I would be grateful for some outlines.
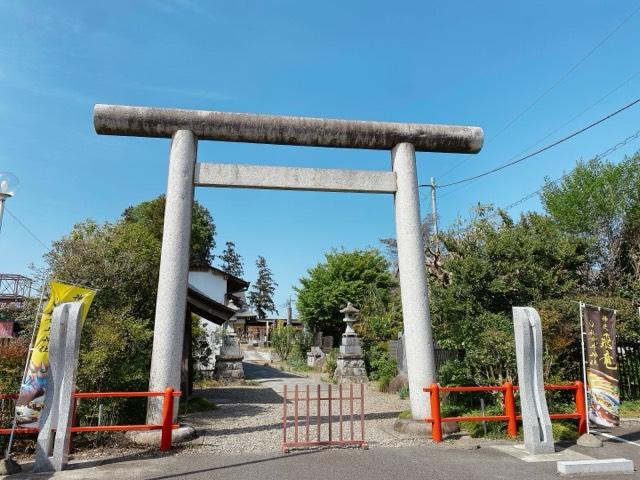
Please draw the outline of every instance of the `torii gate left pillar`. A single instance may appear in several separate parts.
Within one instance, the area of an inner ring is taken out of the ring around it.
[[[435,365],[423,242],[421,232],[416,161],[415,152],[477,153],[483,144],[483,132],[479,127],[338,120],[139,107],[96,105],[94,111],[94,126],[98,134],[172,138],[156,311],[150,381],[150,390],[160,391],[169,386],[179,389],[188,279],[191,218],[194,186],[282,189],[345,192],[384,193],[394,195],[403,320],[407,341],[407,365],[412,417],[418,421],[429,416],[429,403],[421,388],[436,382]],[[304,146],[379,149],[391,151],[392,171],[348,170],[196,163],[197,140],[211,140]],[[146,422],[160,424],[161,399],[150,397]]]

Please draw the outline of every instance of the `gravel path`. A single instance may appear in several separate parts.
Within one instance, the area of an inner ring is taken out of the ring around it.
[[[238,386],[214,388],[196,391],[197,395],[204,396],[218,405],[218,409],[183,416],[183,421],[194,424],[200,437],[191,444],[198,449],[184,449],[184,453],[199,451],[204,448],[213,452],[226,453],[260,452],[279,451],[281,447],[282,433],[282,395],[285,384],[292,391],[294,385],[299,385],[300,395],[303,396],[307,385],[322,385],[324,396],[329,385],[320,380],[320,374],[313,373],[303,376],[287,373],[271,367],[244,362],[246,379],[256,381],[260,386]],[[409,400],[402,400],[396,395],[380,393],[376,389],[376,383],[365,385],[365,439],[370,448],[396,446],[424,445],[428,439],[411,437],[396,433],[393,429],[393,423],[399,412],[409,408]],[[337,401],[333,403],[334,425],[334,438],[336,438],[338,405]],[[311,419],[311,439],[315,436],[315,416]],[[324,422],[328,420],[328,411],[325,407],[321,412]],[[311,402],[311,414],[315,415],[315,401]],[[300,405],[300,414],[304,414],[304,401]],[[301,423],[299,428],[301,437],[305,429]],[[322,431],[325,438],[328,428],[325,424]],[[332,389],[336,396],[338,387],[334,385]],[[348,402],[344,402],[345,414],[348,409]],[[356,437],[360,431],[358,425],[355,430]],[[360,411],[356,401],[356,415]],[[344,433],[347,437],[350,433],[345,429]],[[294,434],[291,427],[290,435]],[[290,413],[293,407],[290,403]]]

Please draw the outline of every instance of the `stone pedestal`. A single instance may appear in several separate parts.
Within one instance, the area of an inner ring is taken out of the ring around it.
[[[307,365],[310,367],[315,369],[316,365],[324,359],[325,355],[321,348],[313,346],[307,354]]]
[[[214,377],[219,381],[223,383],[232,383],[242,381],[245,377],[242,363],[243,355],[240,345],[239,340],[234,332],[228,334],[224,337],[220,352],[216,357],[216,361],[214,371]]]
[[[348,324],[346,330],[342,337],[336,364],[336,369],[334,375],[339,384],[352,383],[366,383],[368,380],[363,353],[357,335],[351,326],[355,321],[358,311],[349,302],[347,307],[340,312],[345,313],[345,317],[344,321]]]

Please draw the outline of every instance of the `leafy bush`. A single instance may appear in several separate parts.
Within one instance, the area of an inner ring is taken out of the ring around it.
[[[557,420],[552,423],[552,428],[553,436],[555,441],[575,441],[578,437],[577,425],[575,420]]]
[[[365,360],[369,374],[369,378],[373,380],[378,380],[384,377],[389,377],[391,379],[396,376],[397,370],[397,365],[395,361],[390,358],[386,346],[386,342],[382,342],[372,346],[372,347],[365,351]]]
[[[294,328],[289,326],[280,326],[280,327],[273,329],[270,334],[272,346],[282,361],[287,361],[287,360],[294,350],[295,346],[295,340],[296,332]]]
[[[306,359],[297,354],[293,354],[295,355],[291,355],[287,361],[287,364],[295,370],[303,372],[312,370],[313,369],[306,364]]]
[[[333,379],[337,365],[337,357],[338,349],[334,348],[325,356],[325,362],[323,368],[324,372],[328,373],[331,379]]]
[[[24,338],[18,338],[0,346],[0,393],[18,393],[28,350],[28,339]]]
[[[397,393],[400,399],[404,400],[409,398],[409,387],[406,385],[402,385],[404,386],[401,386]]]
[[[504,438],[506,435],[506,422],[502,421],[486,421],[487,434],[486,437],[491,438]],[[482,422],[470,421],[459,422],[461,429],[467,431],[471,437],[476,438],[481,437],[485,437],[484,430]],[[501,406],[495,405],[490,405],[485,407],[484,414],[488,416],[499,415],[503,415],[503,410]],[[474,410],[468,410],[463,413],[463,416],[478,416],[482,415],[482,411],[479,409]]]
[[[294,355],[302,359],[306,362],[307,353],[313,345],[314,341],[314,337],[312,333],[299,330],[296,330],[294,337]]]
[[[438,373],[438,378],[440,385],[447,386],[458,386],[475,385],[475,384],[466,363],[462,360],[456,359],[444,362],[440,367]]]

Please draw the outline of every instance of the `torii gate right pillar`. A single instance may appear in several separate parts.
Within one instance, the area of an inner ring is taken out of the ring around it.
[[[391,155],[393,171],[396,175],[397,189],[394,197],[398,260],[403,318],[407,356],[407,372],[410,394],[411,412],[414,419],[421,420],[430,416],[429,402],[422,390],[423,387],[436,382],[436,374],[433,339],[429,308],[429,302],[423,237],[422,237],[415,149],[411,143],[400,143],[393,148]]]

